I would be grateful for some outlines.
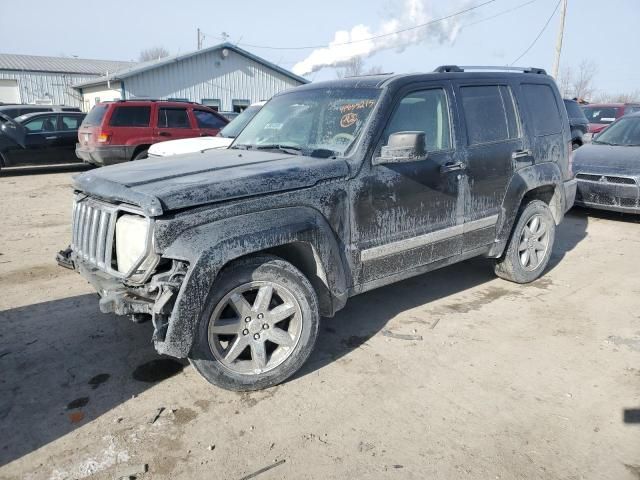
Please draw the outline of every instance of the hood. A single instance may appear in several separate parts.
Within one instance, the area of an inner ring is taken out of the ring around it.
[[[176,157],[154,158],[99,168],[74,177],[74,185],[77,190],[113,202],[123,202],[140,206],[149,216],[158,216],[169,211],[201,205],[313,186],[319,182],[347,176],[349,171],[346,161],[339,159],[327,159],[267,152],[221,149],[182,155]]]
[[[575,151],[573,161],[573,169],[575,173],[585,172],[603,174],[619,174],[640,177],[640,147],[630,146],[613,146],[592,144],[588,144],[581,147]]]
[[[199,137],[167,141],[154,144],[149,148],[148,155],[165,156],[180,154],[197,152],[208,149],[226,148],[233,142],[232,138],[208,136],[210,137]]]

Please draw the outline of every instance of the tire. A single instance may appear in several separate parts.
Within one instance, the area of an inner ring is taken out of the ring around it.
[[[132,159],[134,161],[136,160],[140,160],[148,158],[148,149],[144,149],[137,153]]]
[[[319,316],[317,296],[308,279],[293,265],[275,256],[259,255],[233,262],[222,271],[210,292],[196,331],[196,336],[189,360],[196,370],[210,383],[228,390],[241,391],[257,390],[273,386],[284,381],[300,369],[309,356],[315,344],[319,327]]]
[[[571,145],[573,151],[577,150],[578,148],[582,146],[582,143],[581,143],[577,141],[573,141]]]
[[[533,200],[521,208],[519,216],[504,254],[501,258],[496,261],[495,270],[496,275],[503,279],[522,284],[529,283],[539,278],[544,271],[549,261],[553,248],[555,237],[555,222],[547,204],[539,200]],[[535,219],[537,219],[539,227],[536,227]]]

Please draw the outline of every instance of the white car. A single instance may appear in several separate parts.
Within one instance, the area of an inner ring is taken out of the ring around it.
[[[252,104],[228,124],[214,137],[199,137],[166,141],[153,144],[148,151],[148,157],[162,157],[195,152],[212,149],[221,149],[228,148],[236,137],[263,106],[267,101],[260,101]]]

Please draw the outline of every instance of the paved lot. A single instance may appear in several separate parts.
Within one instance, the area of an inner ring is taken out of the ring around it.
[[[115,478],[149,468],[139,479],[240,479],[265,467],[274,467],[256,476],[260,480],[287,478],[544,479],[640,479],[640,219],[581,211],[573,212],[560,227],[550,270],[539,282],[523,287],[494,278],[488,261],[475,260],[355,297],[336,318],[324,320],[318,347],[301,373],[284,385],[261,392],[237,395],[205,384],[187,363],[159,359],[150,342],[151,326],[99,313],[95,294],[80,276],[55,266],[54,253],[68,244],[71,199],[70,172],[0,177],[0,202],[3,221],[0,242],[0,479]],[[421,340],[406,340],[385,336],[384,331],[421,336]]]

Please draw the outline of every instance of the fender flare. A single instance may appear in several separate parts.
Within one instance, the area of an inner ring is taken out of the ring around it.
[[[337,310],[345,304],[350,281],[346,274],[345,263],[337,238],[324,217],[317,211],[308,207],[293,207],[257,212],[225,219],[187,229],[164,252],[163,257],[188,262],[190,266],[178,294],[171,314],[164,341],[155,341],[158,352],[181,358],[187,357],[193,343],[195,331],[208,296],[220,270],[231,261],[247,255],[293,243],[304,243],[312,247],[316,261],[323,270],[315,272],[328,288]]]
[[[564,215],[566,201],[563,187],[563,177],[557,163],[548,162],[529,166],[515,172],[507,188],[496,227],[496,239],[488,255],[490,257],[497,258],[501,256],[506,246],[517,218],[524,197],[533,190],[540,187],[552,187],[554,191],[550,207],[557,225],[561,222]]]

